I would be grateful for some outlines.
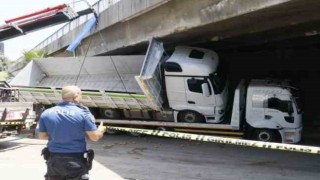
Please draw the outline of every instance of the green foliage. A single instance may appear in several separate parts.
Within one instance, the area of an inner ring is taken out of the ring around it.
[[[37,49],[32,49],[34,50],[26,51],[23,52],[24,58],[25,61],[29,62],[34,59],[37,58],[42,58],[47,56],[47,55],[43,50]]]
[[[8,60],[7,57],[5,57],[1,52],[0,54],[0,61],[3,62],[4,62]]]
[[[0,71],[4,71],[7,70],[8,66],[8,61],[9,61],[7,57],[5,57],[1,52],[0,54]]]
[[[10,60],[6,62],[7,65],[11,65],[16,63],[16,61],[12,61]]]
[[[1,71],[0,74],[0,81],[6,81],[8,79],[9,75],[7,71]]]

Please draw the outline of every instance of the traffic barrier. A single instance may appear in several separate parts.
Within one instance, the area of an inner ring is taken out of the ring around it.
[[[225,144],[237,145],[241,146],[261,148],[268,149],[280,150],[298,152],[303,153],[316,154],[320,154],[320,147],[309,146],[301,145],[286,144],[280,143],[265,142],[249,140],[237,139],[229,138],[207,135],[199,135],[195,134],[185,133],[166,131],[157,130],[143,129],[131,128],[119,127],[107,126],[107,129],[119,131],[123,131],[132,133],[136,133],[149,135],[163,137],[175,138],[189,140],[208,142],[212,142],[216,143]]]

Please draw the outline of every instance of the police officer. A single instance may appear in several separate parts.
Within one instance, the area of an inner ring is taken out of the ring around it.
[[[82,106],[79,104],[82,98],[81,91],[77,86],[66,86],[62,88],[62,97],[63,101],[56,106],[48,109],[43,112],[40,118],[39,125],[39,139],[48,139],[47,149],[49,154],[47,161],[47,172],[45,176],[45,180],[68,180],[89,179],[87,162],[85,156],[87,156],[86,137],[93,141],[98,141],[106,130],[106,128],[102,126],[96,127],[94,122],[94,118],[87,107]]]

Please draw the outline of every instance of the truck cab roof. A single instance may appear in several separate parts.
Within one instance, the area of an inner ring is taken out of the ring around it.
[[[287,94],[291,94],[291,89],[296,89],[293,87],[289,85],[291,84],[287,81],[281,81],[277,80],[267,79],[260,80],[254,79],[255,80],[251,80],[248,87],[248,91],[259,90],[270,93]]]
[[[166,75],[170,75],[191,76],[207,76],[211,73],[217,71],[217,69],[219,62],[219,58],[216,52],[210,50],[199,48],[182,46],[178,46],[173,53],[170,58],[166,61],[165,65],[165,69]]]

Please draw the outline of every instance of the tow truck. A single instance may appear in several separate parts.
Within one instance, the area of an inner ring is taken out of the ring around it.
[[[19,90],[11,87],[7,82],[1,80],[0,85],[0,137],[4,137],[10,134],[20,134],[22,130],[29,130],[35,124],[36,114],[33,108],[33,102],[19,102]]]
[[[30,32],[66,22],[71,21],[83,15],[94,13],[94,10],[87,1],[83,1],[88,5],[88,8],[76,12],[70,5],[66,4],[61,4],[53,7],[49,7],[35,12],[24,15],[14,18],[6,20],[4,25],[0,25],[0,42],[6,40],[19,36],[24,35]]]

